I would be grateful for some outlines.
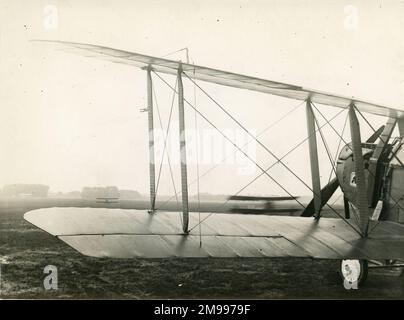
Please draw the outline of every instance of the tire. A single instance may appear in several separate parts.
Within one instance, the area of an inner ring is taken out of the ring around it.
[[[366,281],[368,274],[368,260],[363,260],[349,259],[347,260],[341,260],[339,272],[345,288],[348,289],[356,289],[360,286]]]

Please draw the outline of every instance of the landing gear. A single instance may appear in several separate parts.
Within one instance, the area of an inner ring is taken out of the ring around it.
[[[342,278],[344,287],[347,289],[356,289],[362,284],[363,284],[367,277],[368,273],[368,264],[367,260],[342,260],[340,267],[340,274]]]

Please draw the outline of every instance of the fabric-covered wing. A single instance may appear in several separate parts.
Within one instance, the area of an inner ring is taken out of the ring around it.
[[[359,110],[374,114],[396,118],[400,118],[404,117],[404,109],[393,108],[360,100],[353,97],[345,97],[313,90],[299,86],[268,80],[258,78],[191,64],[181,63],[183,71],[191,77],[195,79],[232,87],[251,90],[299,100],[305,100],[309,97],[313,102],[331,106],[346,108],[353,102]],[[111,48],[95,45],[59,41],[35,40],[40,42],[51,43],[64,51],[75,53],[88,57],[92,57],[99,58],[117,63],[131,65],[142,68],[149,66],[154,70],[158,72],[176,75],[180,62]]]
[[[381,221],[367,239],[362,238],[341,219],[323,218],[318,221],[311,218],[256,215],[224,214],[214,214],[204,221],[199,235],[199,227],[194,228],[187,236],[181,233],[180,217],[176,213],[160,212],[152,215],[143,210],[101,209],[86,208],[54,208],[34,210],[26,213],[24,217],[29,222],[59,238],[78,251],[85,255],[97,257],[131,258],[139,257],[148,258],[189,257],[307,257],[329,259],[357,258],[364,259],[404,259],[404,225]],[[196,226],[199,220],[197,213],[190,213],[190,227]],[[203,213],[201,219],[206,217],[208,213]],[[203,243],[200,247],[200,237]]]

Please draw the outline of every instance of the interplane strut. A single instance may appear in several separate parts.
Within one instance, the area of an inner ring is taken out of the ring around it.
[[[150,65],[147,69],[147,105],[148,119],[149,141],[149,159],[150,193],[150,212],[154,213],[155,207],[156,194],[155,171],[155,163],[154,140],[154,130],[153,107],[153,87],[151,73],[151,68]]]
[[[314,214],[316,218],[320,218],[321,204],[321,188],[319,167],[317,146],[316,131],[314,115],[311,104],[310,100],[306,100],[306,107],[307,127],[308,135],[309,151],[311,170],[312,185],[314,202]]]
[[[187,167],[185,127],[184,104],[184,90],[182,78],[182,70],[181,66],[178,70],[177,80],[178,78],[178,96],[179,118],[179,124],[180,146],[181,175],[182,200],[183,222],[183,232],[188,233],[189,216],[188,195]]]
[[[355,208],[354,212],[356,216],[358,225],[361,231],[363,237],[366,237],[368,232],[369,219],[368,208],[368,201],[364,167],[364,163],[362,153],[361,137],[359,123],[355,111],[354,104],[351,104],[349,108],[349,115],[351,136],[353,156],[354,161],[355,177],[356,184],[357,188],[357,208]]]

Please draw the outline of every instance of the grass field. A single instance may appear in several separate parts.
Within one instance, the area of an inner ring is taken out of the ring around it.
[[[62,242],[24,221],[23,215],[27,208],[16,207],[10,208],[2,206],[0,212],[0,240],[1,288],[0,298],[28,298],[87,299],[107,298],[128,299],[171,298],[256,298],[260,299],[281,298],[358,298],[404,299],[404,277],[399,270],[374,269],[370,270],[367,282],[358,290],[344,290],[338,274],[338,261],[332,261],[304,259],[189,259],[160,259],[156,260],[134,259],[99,259],[82,256]],[[58,290],[45,291],[43,284],[44,275],[43,270],[46,265],[55,265],[58,269]]]

